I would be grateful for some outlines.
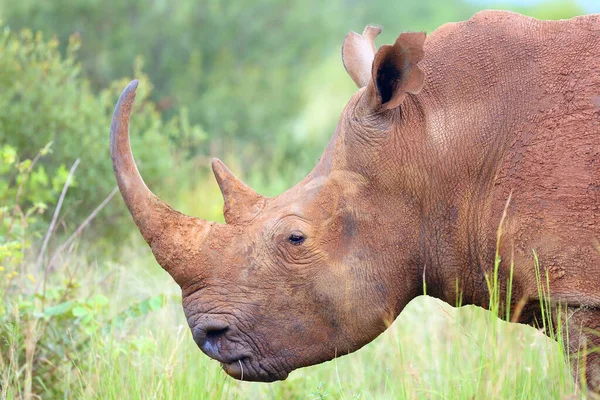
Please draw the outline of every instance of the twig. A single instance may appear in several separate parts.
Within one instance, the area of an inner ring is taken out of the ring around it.
[[[115,187],[111,192],[92,212],[79,226],[73,233],[53,254],[49,262],[48,263],[48,267],[50,267],[56,258],[64,249],[70,245],[83,230],[87,226],[106,205],[114,196],[118,191],[118,187]]]
[[[77,158],[70,170],[62,190],[49,227],[44,239],[43,244],[37,259],[36,264],[36,271],[38,271],[43,257],[45,253],[48,242],[54,230],[54,227],[62,206],[68,188],[70,184],[71,179],[76,169],[80,162],[80,158]]]
[[[79,226],[73,233],[53,254],[50,260],[46,265],[43,282],[44,284],[44,295],[41,297],[45,298],[45,289],[46,273],[56,259],[65,249],[71,245],[76,238],[83,230],[95,217],[106,205],[118,191],[118,187],[115,187],[111,192],[92,212]],[[34,291],[37,292],[41,282],[38,282]]]

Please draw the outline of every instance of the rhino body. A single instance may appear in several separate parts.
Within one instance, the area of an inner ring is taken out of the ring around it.
[[[464,22],[445,24],[428,36],[423,33],[402,33],[394,44],[375,48],[374,39],[381,30],[368,26],[362,34],[350,33],[343,44],[343,62],[359,89],[342,112],[336,131],[315,169],[301,182],[276,198],[263,198],[236,178],[219,160],[213,160],[213,169],[224,196],[225,225],[178,214],[150,192],[139,175],[129,147],[128,125],[137,82],[132,82],[119,99],[111,128],[111,153],[119,187],[132,216],[157,259],[181,287],[184,310],[195,341],[206,354],[220,361],[228,375],[245,380],[269,381],[285,379],[290,371],[357,350],[386,329],[411,299],[426,292],[451,304],[489,305],[488,279],[492,273],[497,252],[502,261],[499,268],[500,299],[506,299],[506,288],[512,278],[511,313],[520,322],[531,324],[541,321],[535,259],[539,261],[540,273],[549,277],[552,304],[567,308],[570,353],[600,345],[600,340],[585,329],[600,329],[600,15],[584,16],[562,21],[542,21],[508,12],[485,11]],[[588,384],[600,387],[600,358],[594,353],[585,357]],[[582,358],[573,357],[576,377]]]

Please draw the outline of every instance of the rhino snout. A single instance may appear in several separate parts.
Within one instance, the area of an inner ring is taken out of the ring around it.
[[[211,358],[220,362],[223,369],[226,373],[235,378],[240,380],[268,382],[287,378],[287,371],[276,372],[264,370],[253,353],[245,344],[235,327],[224,321],[216,319],[207,319],[200,322],[192,328],[193,339],[201,350]]]

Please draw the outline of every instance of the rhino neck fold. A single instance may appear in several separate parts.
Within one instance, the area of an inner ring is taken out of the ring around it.
[[[419,236],[420,272],[428,294],[454,305],[460,301],[465,304],[487,305],[488,297],[486,274],[493,268],[496,244],[493,239],[499,222],[492,212],[492,196],[494,180],[506,147],[508,127],[501,120],[494,129],[499,133],[493,135],[470,128],[468,123],[463,121],[463,129],[445,130],[450,126],[457,124],[460,116],[446,115],[437,106],[438,100],[428,89],[418,96],[410,96],[395,117],[400,120],[393,135],[381,148],[381,158],[389,160],[399,173],[395,175],[389,173],[390,166],[384,166],[377,174],[385,191],[397,190],[395,197],[400,199],[408,193],[408,200],[417,210],[421,223],[415,233]]]

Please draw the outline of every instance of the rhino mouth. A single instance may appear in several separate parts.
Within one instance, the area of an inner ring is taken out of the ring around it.
[[[273,373],[275,372],[269,372],[265,370],[257,363],[253,362],[252,357],[242,357],[241,359],[226,363],[221,362],[222,369],[230,376],[236,379],[244,381],[267,382],[271,382],[279,380],[285,380],[289,374],[284,371]]]
[[[288,375],[288,371],[283,369],[275,362],[261,358],[255,356],[254,352],[250,351],[241,339],[235,328],[222,321],[209,320],[200,324],[192,330],[194,339],[199,347],[206,355],[220,363],[222,368],[227,374],[236,379],[246,381],[269,382],[286,379]]]

